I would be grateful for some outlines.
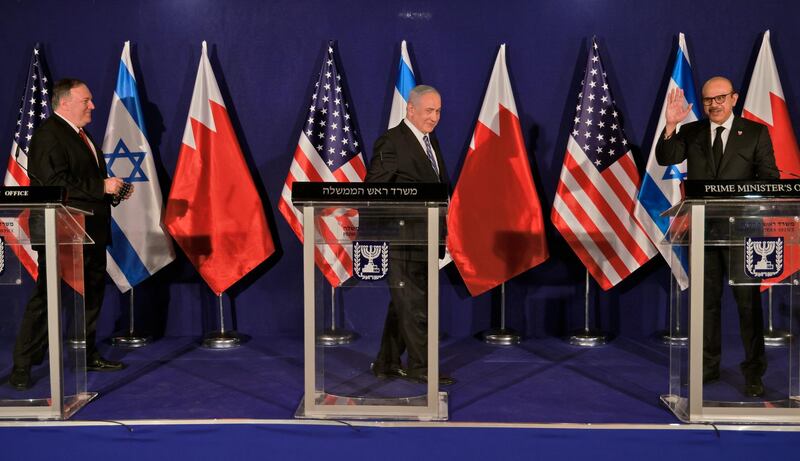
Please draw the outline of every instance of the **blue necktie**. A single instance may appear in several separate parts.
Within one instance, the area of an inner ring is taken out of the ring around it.
[[[439,176],[439,170],[428,135],[424,135],[423,139],[425,143],[427,156],[437,176]]]

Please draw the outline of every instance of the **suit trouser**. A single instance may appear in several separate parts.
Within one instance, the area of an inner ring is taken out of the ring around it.
[[[744,255],[741,246],[732,248],[706,248],[705,253],[704,295],[703,362],[704,374],[715,373],[719,370],[721,359],[721,302],[723,291],[723,280],[730,278],[737,282],[746,280],[743,267]],[[744,350],[745,359],[740,365],[743,375],[750,377],[761,377],[767,368],[763,331],[763,317],[759,285],[733,285],[732,290],[738,309],[740,334]],[[725,276],[731,269],[731,261],[733,261],[733,273]]]
[[[14,350],[13,357],[15,367],[28,367],[41,362],[44,356],[48,336],[47,317],[46,269],[44,246],[35,245],[34,250],[38,252],[39,275],[35,285],[34,292],[26,307],[21,323]],[[87,361],[98,355],[96,347],[96,327],[101,307],[103,302],[106,265],[106,245],[97,244],[83,246],[83,259],[85,300],[85,311],[84,316],[87,348],[86,353]]]
[[[427,283],[428,279],[427,262],[411,260],[399,255],[393,255],[390,264],[388,279],[391,297],[384,327],[380,350],[374,365],[374,370],[381,371],[401,368],[401,355],[407,351],[407,371],[409,375],[427,374]]]

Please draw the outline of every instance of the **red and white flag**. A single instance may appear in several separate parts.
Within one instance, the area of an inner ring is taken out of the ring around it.
[[[773,146],[776,163],[782,179],[796,179],[800,177],[800,153],[785,99],[770,43],[770,33],[768,29],[764,34],[761,47],[752,74],[744,103],[743,118],[749,119],[767,125]],[[790,244],[788,252],[784,260],[786,265],[782,276],[765,280],[762,289],[768,288],[770,284],[784,279],[800,269],[800,250],[796,244]],[[774,234],[769,229],[782,229],[774,235],[783,235],[784,231],[796,232],[794,219],[777,218],[772,220],[775,226],[765,226],[765,233]]]
[[[570,135],[551,215],[553,223],[599,285],[606,291],[616,285],[654,256],[657,251],[633,215],[640,179],[639,174],[625,136],[600,57],[597,44],[593,40],[578,98],[573,130]]]
[[[274,253],[274,244],[266,221],[263,205],[243,156],[207,55],[207,48],[205,40],[202,44],[202,53],[178,161],[166,207],[165,222],[167,229],[213,291],[219,295]]]
[[[448,229],[447,244],[454,261],[472,296],[477,296],[548,259],[548,252],[540,203],[533,180],[505,59],[505,43],[498,53],[469,148],[452,198],[448,215]]]
[[[744,104],[743,117],[767,125],[773,145],[777,167],[781,170],[781,179],[797,179],[800,175],[800,153],[785,99],[770,43],[770,33],[768,29],[764,34],[758,57],[751,77]]]
[[[19,113],[11,148],[6,174],[3,181],[4,186],[30,186],[31,182],[27,172],[29,146],[34,132],[38,127],[51,113],[48,76],[46,76],[40,46],[36,44],[33,50],[28,75],[19,106]],[[22,265],[35,280],[38,276],[38,268],[37,255],[29,243],[28,213],[24,212],[18,217],[3,218],[0,222],[0,237],[4,238],[16,255]]]
[[[298,141],[278,206],[279,210],[302,243],[303,239],[303,214],[292,202],[291,193],[294,182],[363,182],[366,172],[361,139],[354,121],[349,96],[345,93],[346,85],[334,59],[335,42],[330,42],[322,63],[318,79],[310,99],[307,119]],[[330,208],[321,211],[316,221],[316,230],[319,240],[326,243],[315,247],[315,263],[332,286],[336,288],[353,275],[352,242],[347,229],[358,228],[358,212],[349,208]]]

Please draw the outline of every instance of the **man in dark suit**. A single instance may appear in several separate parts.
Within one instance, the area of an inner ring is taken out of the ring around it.
[[[373,365],[373,373],[380,378],[402,377],[417,382],[427,382],[427,278],[439,274],[428,274],[425,249],[395,246],[392,250],[388,275],[391,297],[384,328],[380,351]],[[432,132],[438,123],[441,112],[441,96],[435,88],[420,84],[410,92],[405,119],[382,135],[375,143],[366,182],[447,183],[448,179],[437,138]],[[440,385],[449,385],[455,381],[451,378],[440,374]],[[404,370],[401,365],[401,355],[407,351],[407,366]],[[421,223],[412,223],[406,218],[404,227],[416,227]]]
[[[732,110],[739,97],[728,78],[714,77],[705,83],[702,90],[704,111],[709,118],[684,125],[677,132],[677,124],[684,120],[691,110],[691,105],[687,105],[682,89],[674,89],[669,95],[665,112],[666,124],[664,132],[657,143],[656,156],[660,165],[675,164],[687,160],[688,179],[729,180],[777,179],[779,175],[767,126],[732,115]],[[744,270],[737,271],[722,279],[732,260],[736,266],[743,264],[743,249],[736,248],[707,247],[705,252],[703,358],[703,382],[707,383],[719,379],[721,352],[721,313],[722,281],[729,278],[737,282],[744,280]],[[764,396],[762,378],[767,366],[764,343],[761,299],[758,285],[733,285],[733,293],[738,307],[740,330],[746,358],[740,365],[745,381],[744,394],[753,397]]]
[[[115,371],[123,369],[123,364],[101,358],[96,346],[96,324],[103,300],[106,265],[106,247],[110,240],[110,205],[113,196],[121,194],[123,182],[120,178],[108,178],[101,149],[83,129],[91,120],[91,114],[95,107],[92,101],[92,95],[85,83],[75,79],[63,79],[54,84],[52,98],[54,113],[36,131],[31,141],[29,153],[29,175],[35,185],[61,186],[66,188],[68,200],[67,205],[91,212],[85,219],[85,229],[95,243],[83,246],[85,321],[87,371]],[[45,257],[43,246],[36,245],[40,270],[33,295],[26,306],[13,354],[14,366],[9,381],[17,390],[24,390],[31,386],[30,367],[43,361],[47,339]],[[42,234],[41,217],[31,216],[32,232]],[[123,198],[130,197],[131,190]]]

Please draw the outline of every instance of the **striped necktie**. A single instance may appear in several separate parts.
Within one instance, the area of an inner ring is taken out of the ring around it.
[[[439,174],[440,176],[439,170],[433,151],[428,135],[424,135],[423,139],[425,143],[427,156],[438,178]]]

